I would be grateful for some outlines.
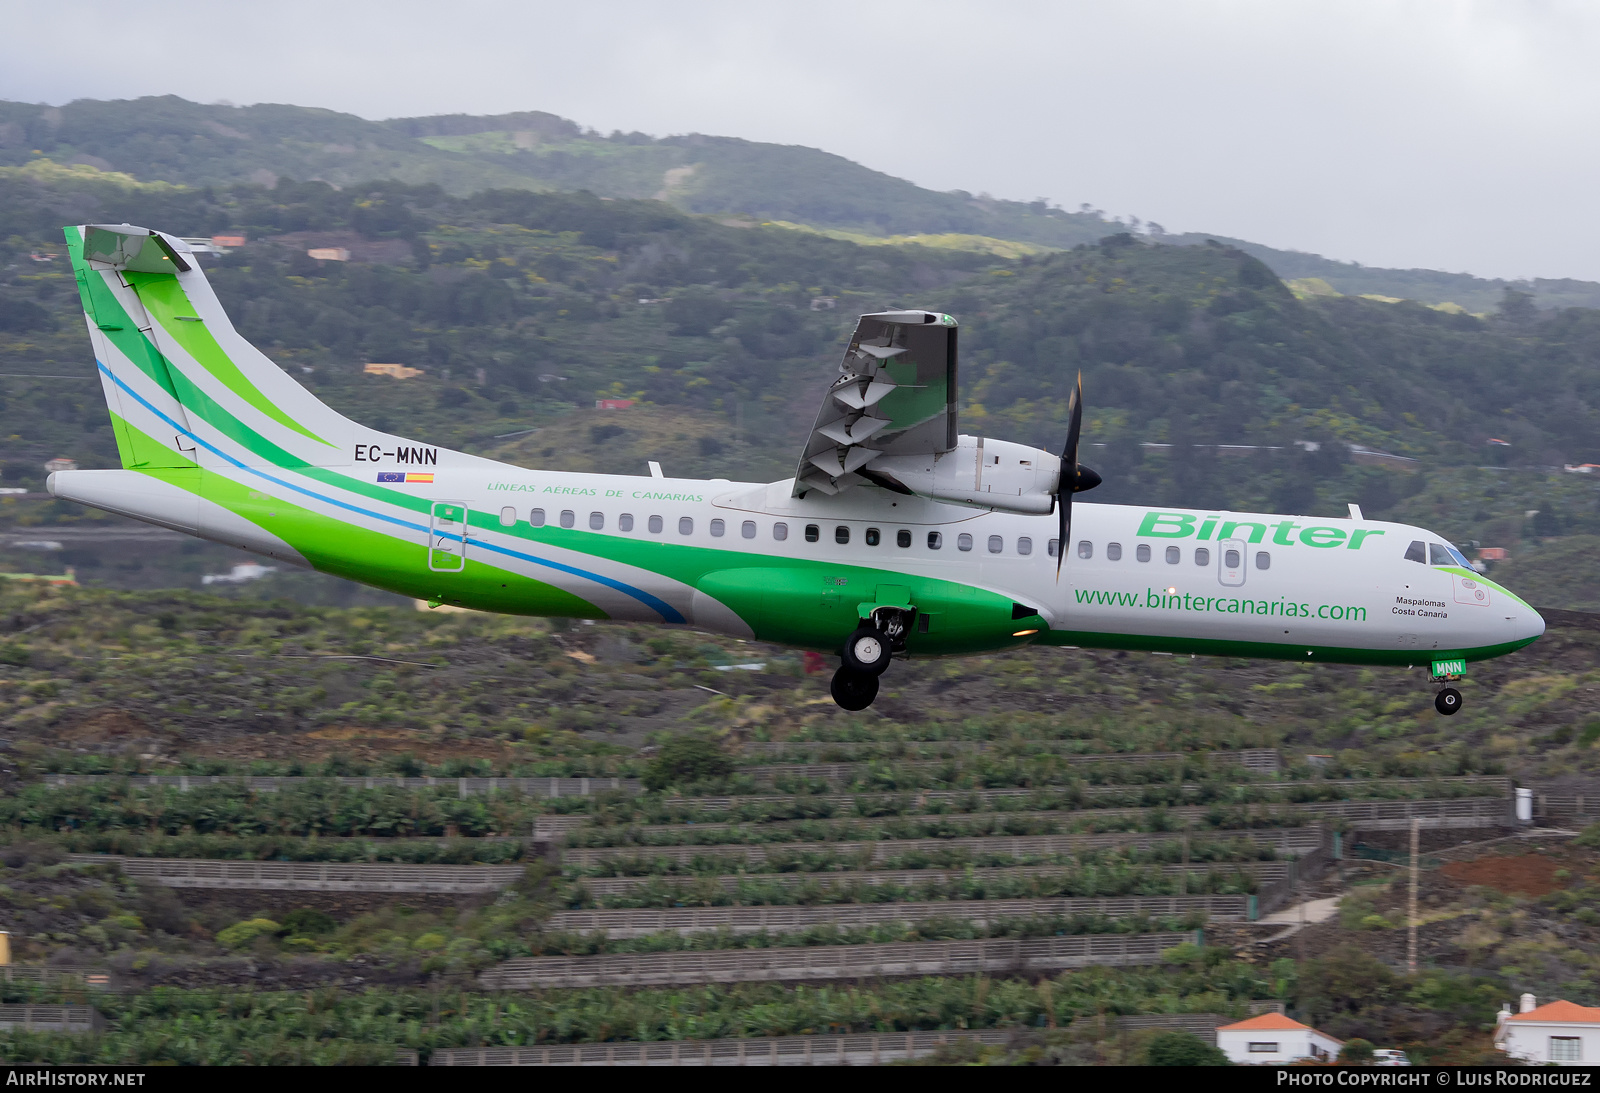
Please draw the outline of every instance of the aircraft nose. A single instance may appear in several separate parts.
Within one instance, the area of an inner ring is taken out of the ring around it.
[[[1546,624],[1542,616],[1536,611],[1530,608],[1514,620],[1514,625],[1517,629],[1519,639],[1530,642],[1545,634]]]

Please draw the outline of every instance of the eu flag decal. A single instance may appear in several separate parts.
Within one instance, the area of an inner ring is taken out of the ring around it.
[[[379,472],[376,477],[376,481],[380,483],[403,483],[406,479],[406,475],[402,472]]]

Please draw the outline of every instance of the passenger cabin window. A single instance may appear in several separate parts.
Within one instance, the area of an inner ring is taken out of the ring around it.
[[[912,533],[906,529],[901,529],[896,532],[896,545],[900,548],[910,548],[912,544]]]
[[[529,522],[532,527],[540,527],[544,526],[546,519],[545,509],[540,508],[536,508],[530,511]]]
[[[1264,571],[1271,569],[1271,556],[1269,552],[1262,551],[1255,554],[1255,565],[1258,570]]]
[[[573,510],[563,510],[560,514],[560,526],[564,528],[573,528],[575,525],[575,514]]]
[[[957,543],[958,550],[964,552],[971,551],[973,547],[973,538],[971,534],[967,533],[958,534]]]
[[[634,527],[634,516],[630,513],[624,513],[619,516],[618,521],[618,527],[621,532],[631,532]]]
[[[510,506],[506,506],[501,509],[500,514],[500,525],[507,527],[514,526],[517,521],[516,511],[514,507]]]
[[[995,535],[990,535],[987,540],[987,548],[989,553],[994,554],[1002,553],[1004,540],[1001,536]]]
[[[850,539],[850,530],[848,526],[840,525],[835,528],[835,540],[837,544],[844,545],[849,543]]]
[[[648,519],[648,529],[650,533],[657,534],[662,533],[664,526],[663,516],[658,515],[651,515]]]
[[[1085,540],[1079,542],[1077,548],[1077,556],[1081,559],[1092,559],[1094,552],[1093,542]]]
[[[1179,547],[1170,545],[1165,548],[1165,560],[1167,564],[1178,564],[1181,560],[1181,552]]]
[[[927,535],[927,547],[931,550],[940,550],[942,547],[942,533],[935,531],[930,531]]]
[[[1196,547],[1194,554],[1194,560],[1196,565],[1200,567],[1207,567],[1210,563],[1210,549],[1205,547]]]
[[[1232,570],[1236,570],[1240,567],[1241,561],[1241,552],[1235,549],[1226,549],[1223,554],[1223,565],[1225,569]]]
[[[807,542],[818,542],[820,537],[819,525],[809,524],[805,526],[804,537]]]
[[[680,517],[678,524],[678,528],[680,535],[687,536],[692,535],[694,530],[694,520],[689,517]]]
[[[605,523],[605,517],[603,513],[599,512],[592,512],[589,517],[589,527],[593,530],[603,530]]]
[[[724,520],[720,518],[715,518],[710,523],[709,529],[712,537],[722,537],[725,533],[726,526]]]
[[[753,521],[744,521],[741,525],[741,536],[746,539],[754,539],[757,535],[757,524]]]
[[[1136,546],[1136,560],[1142,563],[1148,563],[1151,559],[1151,549],[1149,544],[1141,543]]]
[[[1106,556],[1109,561],[1119,561],[1122,556],[1122,547],[1120,543],[1112,542],[1107,544],[1106,551]]]
[[[784,522],[776,522],[773,526],[772,532],[774,541],[786,541],[788,534],[788,525]]]
[[[868,527],[865,532],[865,541],[867,546],[875,546],[880,545],[881,539],[881,534],[880,529]]]
[[[1438,543],[1429,543],[1429,565],[1452,565],[1456,564],[1447,547]]]
[[[1412,541],[1407,548],[1404,556],[1406,560],[1410,560],[1416,562],[1426,564],[1426,549],[1423,541]]]
[[[1020,537],[1017,541],[1017,553],[1023,556],[1027,556],[1031,555],[1033,547],[1031,538],[1027,537]]]

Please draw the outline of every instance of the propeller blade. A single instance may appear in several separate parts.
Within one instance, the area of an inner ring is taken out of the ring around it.
[[[1082,421],[1082,380],[1080,371],[1077,383],[1071,399],[1069,433],[1062,455],[1063,461],[1069,461],[1075,467],[1078,461],[1077,457]]]
[[[1072,491],[1068,490],[1060,493],[1057,499],[1058,527],[1057,569],[1056,577],[1058,584],[1064,558],[1069,544],[1071,521]],[[1067,469],[1063,460],[1063,476]]]
[[[1071,399],[1069,433],[1061,455],[1061,464],[1057,490],[1058,539],[1056,579],[1058,583],[1070,538],[1072,494],[1077,491],[1080,474],[1077,456],[1082,420],[1082,380],[1080,371]]]

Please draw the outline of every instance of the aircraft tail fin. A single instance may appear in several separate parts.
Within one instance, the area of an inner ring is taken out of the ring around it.
[[[124,469],[146,470],[208,466],[332,466],[350,463],[354,423],[325,404],[236,332],[188,245],[180,238],[128,224],[76,226],[64,231]]]

